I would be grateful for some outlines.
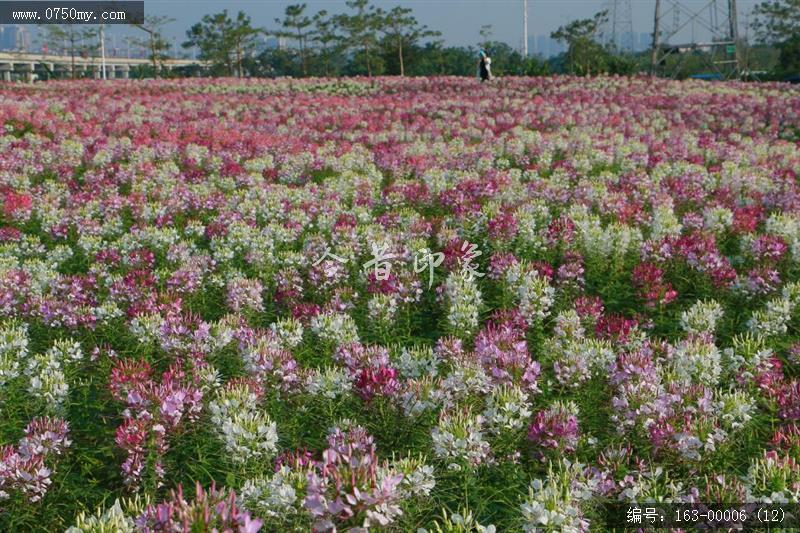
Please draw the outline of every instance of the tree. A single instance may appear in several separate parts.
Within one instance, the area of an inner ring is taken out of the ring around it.
[[[407,50],[416,44],[421,38],[441,36],[441,32],[428,30],[427,26],[420,26],[417,20],[412,14],[412,9],[396,6],[383,16],[383,20],[382,29],[386,37],[396,48],[399,65],[399,70],[400,76],[405,76],[404,49]]]
[[[356,12],[351,15],[343,14],[336,17],[336,25],[344,34],[343,41],[347,47],[358,48],[363,54],[367,75],[371,77],[373,70],[373,59],[370,52],[377,46],[377,34],[382,24],[382,18],[379,11],[366,0],[347,0],[346,5]]]
[[[322,10],[313,16],[314,30],[312,34],[312,42],[318,46],[319,52],[319,57],[322,63],[324,76],[328,77],[331,73],[331,63],[335,52],[340,39],[336,32],[336,22],[334,18],[328,17],[327,11]]]
[[[485,49],[489,48],[489,46],[492,40],[493,33],[492,24],[487,24],[481,26],[479,33],[481,40],[479,44],[480,47]]]
[[[755,16],[754,27],[757,37],[761,42],[775,44],[780,51],[779,62],[780,70],[785,74],[800,71],[800,22],[800,0],[767,0],[755,6],[753,12]]]
[[[167,58],[167,52],[170,47],[169,43],[163,35],[162,30],[163,26],[174,21],[175,19],[163,16],[148,15],[142,24],[133,24],[131,25],[142,30],[148,34],[147,39],[133,39],[133,44],[149,49],[149,59],[151,60],[154,72],[154,76],[157,78],[164,62]]]
[[[274,32],[275,36],[291,38],[297,41],[301,62],[301,68],[303,76],[307,76],[308,72],[307,55],[307,43],[311,32],[307,30],[314,21],[305,15],[306,4],[294,4],[286,6],[285,15],[283,20],[275,19],[276,23],[281,24],[285,31]]]
[[[251,19],[244,12],[239,11],[236,19],[233,23],[233,29],[231,37],[232,45],[236,60],[237,76],[242,78],[243,74],[242,63],[245,55],[250,55],[254,49],[256,44],[256,36],[264,31],[251,26]]]
[[[44,32],[44,40],[50,49],[52,45],[62,45],[63,53],[67,54],[71,57],[70,68],[70,76],[73,80],[76,76],[76,67],[75,60],[77,55],[87,55],[97,49],[97,45],[95,41],[99,31],[95,28],[87,28],[79,27],[73,24],[64,24],[62,25],[42,25],[41,28]],[[52,46],[53,49],[58,46]]]
[[[187,41],[182,45],[187,48],[195,46],[200,50],[200,58],[211,63],[212,69],[220,71],[226,75],[244,76],[242,66],[245,55],[251,53],[255,46],[255,36],[263,31],[251,26],[251,18],[241,11],[238,12],[236,19],[231,19],[226,9],[221,12],[213,15],[205,15],[200,22],[192,26],[187,32]]]
[[[599,30],[604,24],[607,18],[607,11],[602,11],[592,18],[575,20],[551,33],[553,39],[564,42],[568,46],[567,53],[567,66],[571,74],[588,75],[606,72],[609,53],[596,41]]]

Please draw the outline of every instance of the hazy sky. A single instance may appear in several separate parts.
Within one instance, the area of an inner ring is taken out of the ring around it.
[[[521,49],[523,32],[522,15],[523,0],[372,0],[373,3],[387,10],[399,5],[412,8],[418,20],[432,29],[441,31],[446,43],[452,45],[475,45],[480,39],[479,32],[482,25],[492,25],[493,39],[506,42],[517,49]],[[186,30],[205,15],[226,9],[233,14],[241,10],[251,16],[254,26],[270,29],[278,29],[274,19],[282,16],[286,6],[304,0],[237,0],[231,1],[215,0],[145,0],[145,14],[167,15],[176,20],[165,27],[165,35],[181,50],[180,45],[186,38]],[[529,36],[548,35],[560,26],[574,19],[589,17],[613,4],[614,0],[528,0],[528,16]],[[668,41],[674,44],[709,39],[709,32],[699,24],[688,23],[694,13],[700,12],[708,19],[709,4],[727,5],[727,0],[681,0],[684,10],[676,17],[674,11],[668,11],[675,0],[662,0],[662,11],[667,12],[663,21],[668,32],[674,25],[683,26],[683,30]],[[654,0],[616,0],[619,7],[630,3],[632,25],[634,33],[652,33]],[[347,12],[345,0],[306,0],[307,12],[310,16],[323,8],[331,13]],[[108,30],[109,44],[124,52],[122,35],[134,35],[141,32],[126,26],[117,26]],[[759,0],[738,0],[740,35],[745,36],[749,13]]]
[[[522,0],[372,0],[385,9],[398,5],[411,7],[420,22],[440,31],[448,44],[473,45],[479,40],[479,31],[482,24],[492,24],[495,39],[505,41],[518,48],[522,43]],[[203,14],[217,12],[224,8],[232,12],[243,10],[251,16],[255,25],[268,28],[275,28],[274,18],[281,17],[286,6],[301,1],[253,0],[220,1],[198,0],[145,0],[145,13],[169,15],[177,20],[169,26],[169,34],[184,39],[186,28],[201,18]],[[528,0],[528,13],[529,35],[547,34],[573,19],[588,17],[608,6],[613,0]],[[633,28],[634,32],[652,32],[654,0],[630,0]],[[307,12],[314,13],[322,9],[332,12],[345,12],[346,8],[344,0],[306,0]],[[758,0],[738,0],[739,21],[743,32],[747,15]],[[701,10],[707,14],[710,0],[682,0],[682,4],[694,12]],[[707,33],[696,23],[695,36],[702,39]],[[691,35],[691,25],[687,25],[684,33],[675,37],[689,39]],[[689,19],[689,13],[683,12],[677,20],[680,25]],[[676,23],[675,17],[670,14],[666,23]],[[672,0],[661,0],[665,10]],[[618,5],[625,5],[624,1],[618,0]],[[728,0],[715,0],[724,4]]]

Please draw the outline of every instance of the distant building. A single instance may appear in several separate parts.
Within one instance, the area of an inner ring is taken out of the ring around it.
[[[536,53],[541,56],[546,58],[549,57],[549,52],[547,44],[547,36],[540,35],[535,38],[536,40]]]
[[[24,39],[22,33],[22,29],[20,26],[4,25],[0,27],[0,49],[10,51],[14,51],[19,50],[24,43]],[[29,43],[29,37],[28,39],[28,45]]]
[[[14,51],[30,51],[31,43],[31,35],[28,29],[23,26],[19,25],[12,26],[8,25],[0,26],[0,49]]]
[[[284,50],[287,46],[285,37],[269,37],[265,39],[264,44],[266,48],[273,49]]]
[[[549,58],[557,55],[565,51],[566,49],[563,44],[553,39],[548,35],[538,35],[529,37],[529,46],[530,52],[545,58]]]
[[[548,35],[529,36],[528,43],[530,53],[538,55],[544,58],[550,58],[566,52],[567,47],[561,42],[555,40]],[[618,44],[622,50],[634,52],[642,52],[650,49],[652,37],[650,33],[627,32],[618,35]]]
[[[644,51],[650,49],[652,45],[652,34],[648,33],[639,33],[639,38],[638,51]]]

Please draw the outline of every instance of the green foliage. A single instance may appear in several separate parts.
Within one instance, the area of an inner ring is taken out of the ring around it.
[[[170,48],[170,44],[163,35],[162,28],[165,25],[175,20],[164,16],[147,15],[143,24],[134,24],[133,26],[147,33],[147,39],[133,39],[132,44],[146,48],[149,52],[149,58],[152,63],[154,77],[158,77],[163,67],[164,62],[168,57],[167,53]]]
[[[252,27],[250,17],[240,10],[234,20],[229,16],[226,9],[221,12],[213,15],[205,15],[201,21],[187,30],[187,41],[182,45],[187,48],[194,46],[198,47],[200,51],[200,59],[210,62],[212,74],[244,76],[243,65],[245,57],[251,54],[255,46],[255,38],[262,30]]]
[[[800,0],[767,0],[754,7],[755,20],[754,24],[757,36],[762,42],[776,44],[780,53],[777,73],[780,77],[800,72]]]

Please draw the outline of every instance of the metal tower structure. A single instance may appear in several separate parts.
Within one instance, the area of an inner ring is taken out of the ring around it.
[[[529,54],[528,41],[528,0],[523,0],[523,57],[527,58]]]
[[[635,46],[634,41],[631,0],[607,0],[604,7],[608,17],[604,31],[605,43],[617,51],[623,51],[632,52]]]
[[[741,76],[737,11],[736,0],[705,0],[697,10],[695,3],[690,7],[686,1],[678,0],[655,0],[654,23],[651,62],[651,74],[676,78],[687,57],[700,52],[710,70],[710,74],[725,79],[736,78]],[[691,29],[691,41],[678,44],[672,42],[677,35]],[[695,29],[699,27],[711,36],[707,41],[699,41],[695,39]],[[671,19],[673,23],[668,28],[667,21]]]

